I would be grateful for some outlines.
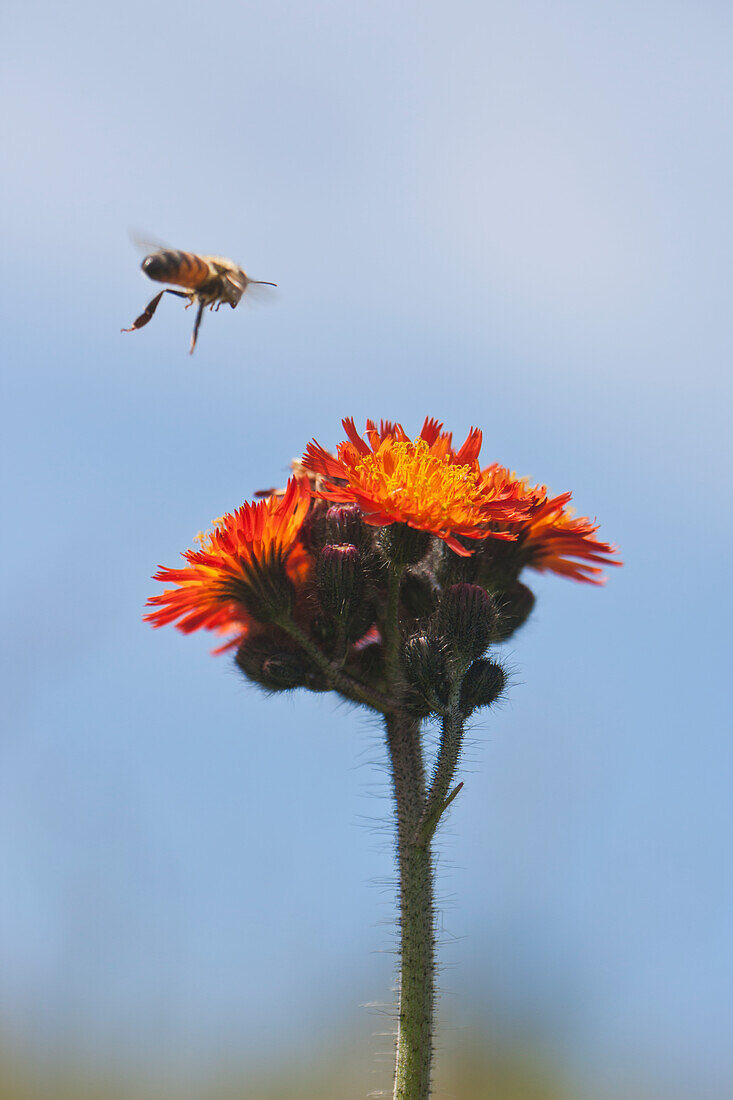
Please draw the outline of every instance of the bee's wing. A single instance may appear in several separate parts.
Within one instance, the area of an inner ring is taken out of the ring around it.
[[[164,250],[172,250],[170,245],[155,238],[151,238],[146,235],[131,229],[129,235],[132,244],[141,255],[147,255]]]

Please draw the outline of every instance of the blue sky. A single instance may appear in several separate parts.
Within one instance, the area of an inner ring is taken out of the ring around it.
[[[397,418],[416,431],[426,414],[440,417],[461,437],[473,423],[484,429],[484,455],[574,495],[579,511],[596,516],[627,562],[603,591],[538,578],[538,609],[507,655],[513,682],[508,702],[474,729],[462,792],[441,850],[448,970],[444,1011],[458,1024],[478,1013],[539,1035],[616,1094],[628,1072],[659,1082],[665,1096],[720,1096],[733,1082],[729,1043],[733,976],[728,668],[730,498],[731,12],[725,4],[221,3],[214,9],[134,3],[112,9],[74,3],[19,7],[3,16],[3,226],[6,284],[2,297],[5,562],[0,814],[2,1030],[22,1043],[137,1058],[184,1049],[204,1066],[225,1050],[252,1058],[284,1036],[295,1045],[325,1021],[372,1030],[358,1004],[390,997],[391,947],[390,837],[370,823],[388,812],[378,726],[325,698],[260,699],[202,639],[144,629],[139,618],[157,564],[170,564],[211,519],[279,480],[311,437],[335,444],[342,415]],[[131,229],[185,248],[231,255],[255,276],[279,282],[276,301],[205,317],[196,356],[186,356],[192,320],[175,299],[164,300],[148,329],[120,336],[152,294],[127,235]]]

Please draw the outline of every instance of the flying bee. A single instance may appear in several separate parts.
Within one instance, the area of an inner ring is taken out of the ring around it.
[[[271,282],[251,279],[242,268],[229,259],[216,256],[204,256],[173,249],[161,248],[145,256],[141,265],[143,272],[154,281],[187,289],[183,290],[167,288],[156,295],[129,328],[120,331],[131,332],[145,326],[152,318],[163,295],[169,293],[188,300],[186,309],[195,303],[197,307],[190,347],[190,354],[194,351],[205,306],[218,310],[222,304],[228,303],[234,310],[250,285],[277,286]]]

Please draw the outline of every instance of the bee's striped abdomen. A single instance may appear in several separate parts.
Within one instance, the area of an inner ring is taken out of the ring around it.
[[[191,289],[196,289],[210,276],[210,268],[208,262],[194,254],[178,250],[163,249],[147,256],[142,264],[142,268],[146,275],[155,281],[173,284]]]

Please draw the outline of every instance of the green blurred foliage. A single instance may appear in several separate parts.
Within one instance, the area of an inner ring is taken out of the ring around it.
[[[42,1073],[7,1056],[0,1063],[0,1100],[178,1100],[182,1095],[200,1100],[363,1100],[367,1097],[390,1097],[390,1060],[386,1053],[377,1060],[358,1055],[351,1050],[341,1057],[323,1058],[305,1066],[296,1066],[290,1061],[287,1069],[253,1075],[244,1072],[224,1074],[219,1081],[203,1081],[197,1088],[188,1081],[185,1087],[150,1076],[114,1078],[62,1066],[45,1067]],[[461,1049],[439,1054],[433,1100],[574,1100],[579,1100],[546,1064],[532,1054],[496,1048],[475,1041],[462,1044]]]

